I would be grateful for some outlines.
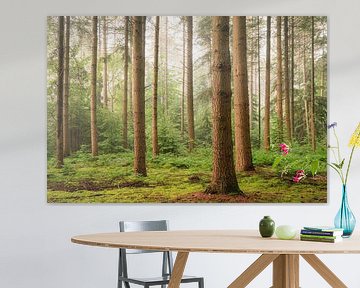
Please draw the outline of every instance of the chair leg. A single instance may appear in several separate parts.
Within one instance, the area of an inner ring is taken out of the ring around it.
[[[204,279],[200,279],[198,283],[198,287],[200,288],[204,288]]]

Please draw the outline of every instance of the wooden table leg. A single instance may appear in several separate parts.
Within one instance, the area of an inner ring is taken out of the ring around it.
[[[261,256],[246,269],[239,277],[228,286],[228,288],[243,288],[245,287],[258,275],[270,264],[280,255],[274,254],[264,254]]]
[[[316,255],[312,254],[302,254],[301,256],[316,270],[331,287],[338,288],[347,288],[347,286],[329,269]]]
[[[173,269],[168,287],[169,288],[179,288],[186,264],[188,258],[189,252],[178,252],[176,258]]]
[[[299,288],[299,255],[293,254],[282,254],[273,262],[273,288]]]

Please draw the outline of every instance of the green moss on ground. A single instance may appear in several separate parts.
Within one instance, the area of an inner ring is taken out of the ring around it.
[[[255,172],[238,173],[238,179],[241,190],[245,193],[247,197],[215,195],[209,196],[202,194],[211,179],[211,168],[212,154],[210,149],[200,149],[189,155],[161,155],[155,159],[148,157],[148,177],[142,177],[134,176],[132,168],[133,158],[132,153],[107,154],[93,158],[87,154],[80,153],[65,159],[65,166],[61,169],[54,168],[54,159],[48,159],[48,202],[57,203],[156,203],[191,202],[240,202],[263,203],[325,203],[327,199],[326,162],[322,161],[323,154],[310,155],[305,157],[302,150],[297,156],[294,152],[289,160],[297,165],[288,167],[289,173],[282,178],[279,172],[270,166],[278,155],[274,152],[254,151]],[[300,183],[291,182],[293,170],[302,169],[307,170],[309,159],[320,159],[320,165],[318,173],[314,178],[308,170],[308,177]]]

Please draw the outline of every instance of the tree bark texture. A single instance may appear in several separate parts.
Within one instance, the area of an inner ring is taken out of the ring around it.
[[[153,87],[152,110],[152,153],[153,157],[157,156],[159,152],[158,141],[158,125],[157,121],[158,117],[158,111],[157,113],[158,107],[158,74],[159,66],[158,68],[159,52],[159,37],[160,21],[160,17],[156,16],[155,24],[155,28],[154,51],[154,56]]]
[[[186,48],[187,52],[186,63],[186,86],[187,106],[188,126],[189,148],[190,153],[194,149],[195,143],[195,137],[194,118],[193,95],[193,20],[192,16],[186,16],[187,34]]]
[[[290,90],[289,69],[289,48],[288,41],[289,43],[288,34],[288,16],[285,16],[284,19],[284,80],[285,108],[285,120],[286,124],[287,140],[292,141],[291,134],[291,124],[290,105]]]
[[[125,16],[124,19],[124,43],[124,71],[123,104],[122,111],[123,127],[122,132],[123,148],[127,149],[128,147],[128,84],[129,62],[128,64],[129,56],[128,42],[129,38],[129,16]]]
[[[133,99],[134,144],[134,172],[136,175],[145,176],[147,175],[146,166],[146,152],[145,129],[145,106],[144,83],[144,60],[145,62],[144,47],[145,43],[143,43],[144,39],[144,16],[132,16],[133,40],[132,63],[132,75],[133,89],[132,93]]]
[[[69,94],[70,90],[69,79],[69,63],[70,57],[69,59],[70,47],[70,16],[66,16],[65,21],[65,49],[64,62],[65,60],[64,67],[64,88],[63,111],[63,143],[64,156],[70,156],[70,142],[69,119]]]
[[[247,63],[246,23],[246,16],[233,16],[233,53],[234,97],[235,135],[235,155],[236,171],[245,171],[254,170],[252,159],[250,131],[249,116],[249,99],[248,86]]]
[[[64,16],[59,16],[58,21],[58,59],[57,92],[57,137],[56,142],[57,154],[57,158],[56,167],[60,168],[63,166],[64,162],[63,139],[63,109],[64,75]]]
[[[105,16],[102,17],[103,23],[103,27],[102,25],[103,31],[102,35],[103,37],[103,97],[104,105],[107,109],[108,107],[108,80],[107,57],[107,17]]]
[[[97,116],[96,118],[97,102],[96,96],[97,90],[97,53],[98,37],[97,33],[98,17],[93,15],[92,20],[92,53],[91,76],[91,96],[90,105],[91,127],[91,146],[92,156],[98,156],[97,130]]]
[[[229,17],[212,17],[212,37],[213,47],[212,51],[213,67],[213,89],[212,106],[213,128],[213,167],[211,184],[207,188],[205,192],[210,193],[221,193],[225,194],[234,193],[242,193],[239,188],[237,181],[233,156],[232,130],[231,127],[231,68],[229,48]]]
[[[281,24],[282,18],[281,16],[277,16],[277,72],[276,93],[276,105],[277,121],[277,125],[278,141],[281,142],[283,141],[283,115],[282,84],[282,45],[281,38],[282,40],[281,31]]]
[[[181,133],[182,139],[184,139],[185,125],[185,77],[186,67],[185,63],[186,59],[186,26],[185,19],[183,19],[183,53],[182,72],[182,85],[181,104],[181,125],[180,123],[181,129]]]
[[[295,130],[295,89],[294,91],[295,87],[294,85],[295,81],[295,54],[295,43],[294,38],[295,40],[294,32],[295,28],[294,27],[294,21],[295,17],[293,16],[292,15],[291,28],[291,100],[290,105],[291,125],[291,135],[292,139],[294,138]]]
[[[267,151],[271,150],[270,149],[270,98],[271,94],[270,89],[270,84],[271,78],[270,80],[271,56],[271,16],[267,16],[267,31],[266,52],[266,65],[265,86],[265,100],[264,121],[264,149]]]
[[[311,89],[310,110],[310,119],[311,139],[311,143],[313,151],[317,150],[316,149],[316,136],[315,115],[315,65],[314,44],[315,40],[314,21],[314,16],[312,16],[311,19]]]

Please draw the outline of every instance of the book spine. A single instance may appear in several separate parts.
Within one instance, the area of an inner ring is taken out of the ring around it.
[[[323,231],[307,230],[303,230],[305,229],[301,230],[301,234],[306,235],[310,235],[327,236],[334,236],[334,232],[328,231]]]
[[[306,238],[322,239],[336,239],[341,237],[339,236],[340,237],[333,236],[329,236],[313,235],[308,235],[300,234],[301,237]]]
[[[315,238],[301,237],[301,239],[300,237],[301,241],[305,241],[320,242],[335,243],[336,240],[334,239],[319,238]]]

